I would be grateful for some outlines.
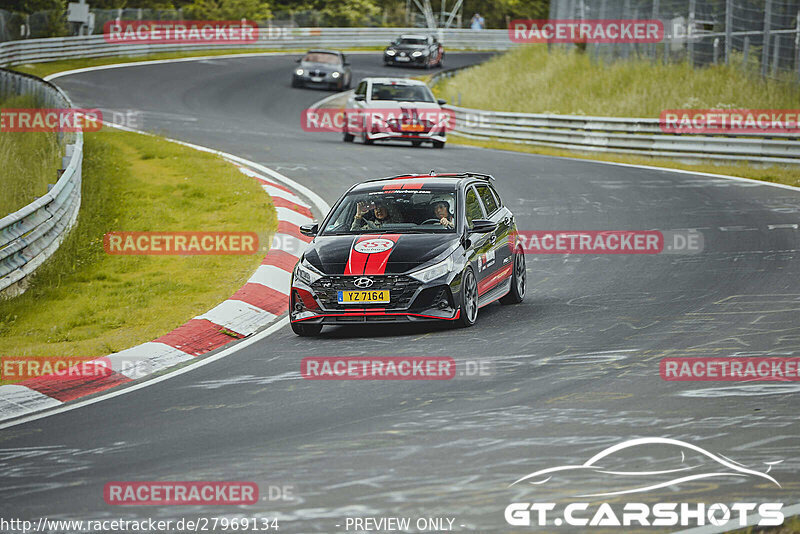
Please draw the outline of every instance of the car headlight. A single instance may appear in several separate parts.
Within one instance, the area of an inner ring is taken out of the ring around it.
[[[299,70],[298,68],[295,72],[296,75],[300,76],[304,74],[304,71],[301,67]]]
[[[340,73],[335,71],[331,73],[331,77],[335,79],[338,79],[341,75]]]
[[[386,55],[391,56],[392,56],[396,55],[396,51],[390,49],[385,51]]]
[[[414,57],[418,57],[423,55],[423,52],[419,51],[416,51],[411,54],[413,58]]]
[[[308,285],[312,284],[323,276],[323,275],[316,270],[304,257],[297,265],[294,273],[296,278]]]
[[[454,263],[451,255],[443,261],[429,267],[420,270],[410,274],[410,276],[424,283],[438,278],[452,271]]]

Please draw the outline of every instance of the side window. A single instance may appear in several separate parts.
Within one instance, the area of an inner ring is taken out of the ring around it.
[[[503,203],[502,200],[496,190],[490,185],[489,188],[493,194],[499,207],[503,207]]]
[[[498,205],[496,200],[494,196],[487,185],[478,185],[477,188],[481,199],[485,207],[487,212],[487,216],[490,216],[495,213],[498,209]]]
[[[466,195],[465,210],[468,228],[473,228],[472,220],[476,219],[484,218],[484,216],[480,202],[474,188],[470,187],[467,191]]]
[[[361,81],[363,82],[360,82],[355,92],[355,94],[360,95],[366,95],[367,87],[367,82],[365,81]]]

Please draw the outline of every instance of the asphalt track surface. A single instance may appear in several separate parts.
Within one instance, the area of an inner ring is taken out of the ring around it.
[[[800,194],[796,191],[717,178],[449,145],[443,150],[405,146],[344,144],[337,134],[305,133],[300,126],[300,111],[326,95],[324,91],[289,88],[293,57],[253,57],[131,67],[78,74],[56,80],[80,106],[141,113],[138,127],[261,162],[310,188],[331,203],[351,184],[362,179],[411,172],[470,170],[492,173],[521,230],[698,229],[705,237],[705,252],[694,255],[616,255],[528,256],[529,293],[523,305],[506,307],[495,303],[481,310],[477,326],[462,330],[418,325],[326,328],[320,339],[297,338],[288,327],[224,359],[132,393],[0,431],[0,516],[26,518],[172,518],[204,516],[279,517],[282,532],[344,532],[346,516],[450,517],[457,531],[511,532],[502,515],[507,504],[517,501],[569,502],[575,494],[609,491],[616,482],[606,474],[589,473],[540,488],[509,484],[530,472],[562,464],[579,464],[604,448],[631,438],[653,436],[684,440],[764,472],[764,462],[784,460],[769,472],[783,487],[750,478],[699,481],[631,497],[633,501],[737,502],[800,502],[800,433],[797,420],[797,383],[768,384],[665,382],[657,370],[663,356],[797,355],[800,350],[800,231]],[[292,486],[294,499],[240,507],[120,507],[103,503],[103,484],[123,480],[243,480],[257,482],[265,499],[268,486]],[[303,380],[299,374],[300,359],[307,356],[450,356],[459,361],[491,361],[493,375],[444,381],[351,382]],[[354,76],[417,73],[382,67],[377,55],[352,55]],[[446,66],[480,61],[480,54],[451,54]],[[627,469],[647,464],[652,457],[627,456]]]

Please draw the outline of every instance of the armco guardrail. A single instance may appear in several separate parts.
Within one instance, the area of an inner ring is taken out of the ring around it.
[[[659,118],[631,118],[501,112],[481,110],[449,105],[445,107],[455,112],[456,124],[452,132],[469,138],[529,144],[589,152],[610,152],[685,159],[742,160],[767,163],[800,164],[800,143],[794,134],[762,134],[727,132],[723,134],[707,134],[703,135],[663,133]],[[428,82],[431,86],[463,69],[453,69],[438,73]]]
[[[284,50],[289,49],[366,47],[385,46],[401,33],[421,33],[419,28],[275,28],[259,28],[258,40],[251,43],[196,43],[162,44],[130,43],[119,44],[106,42],[102,35],[12,41],[0,43],[0,66],[66,59],[149,54],[165,52],[237,49],[269,49]],[[503,50],[512,46],[507,30],[486,30],[448,29],[436,33],[446,48],[467,48],[481,50]]]
[[[10,296],[24,291],[24,279],[53,254],[77,218],[81,200],[81,184],[83,152],[83,138],[81,133],[66,133],[59,136],[65,152],[62,162],[63,171],[54,186],[43,196],[19,210],[0,219],[0,292]],[[37,78],[0,69],[0,97],[21,94],[32,94],[44,108],[68,108],[72,106],[68,97],[55,86]]]

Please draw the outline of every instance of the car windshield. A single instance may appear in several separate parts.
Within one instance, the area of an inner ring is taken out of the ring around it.
[[[423,45],[427,44],[427,40],[423,38],[402,38],[398,40],[398,45]]]
[[[367,233],[455,233],[457,217],[456,194],[455,188],[427,188],[418,183],[398,181],[398,189],[355,192],[347,195],[329,218],[321,234],[326,235],[351,235]],[[399,189],[404,185],[408,186],[413,184],[415,188]]]
[[[400,101],[435,102],[434,98],[427,86],[421,85],[414,85],[376,83],[372,85],[371,100]]]
[[[302,61],[307,62],[319,63],[332,64],[340,65],[340,60],[338,55],[336,54],[317,52],[311,52],[306,54]]]

